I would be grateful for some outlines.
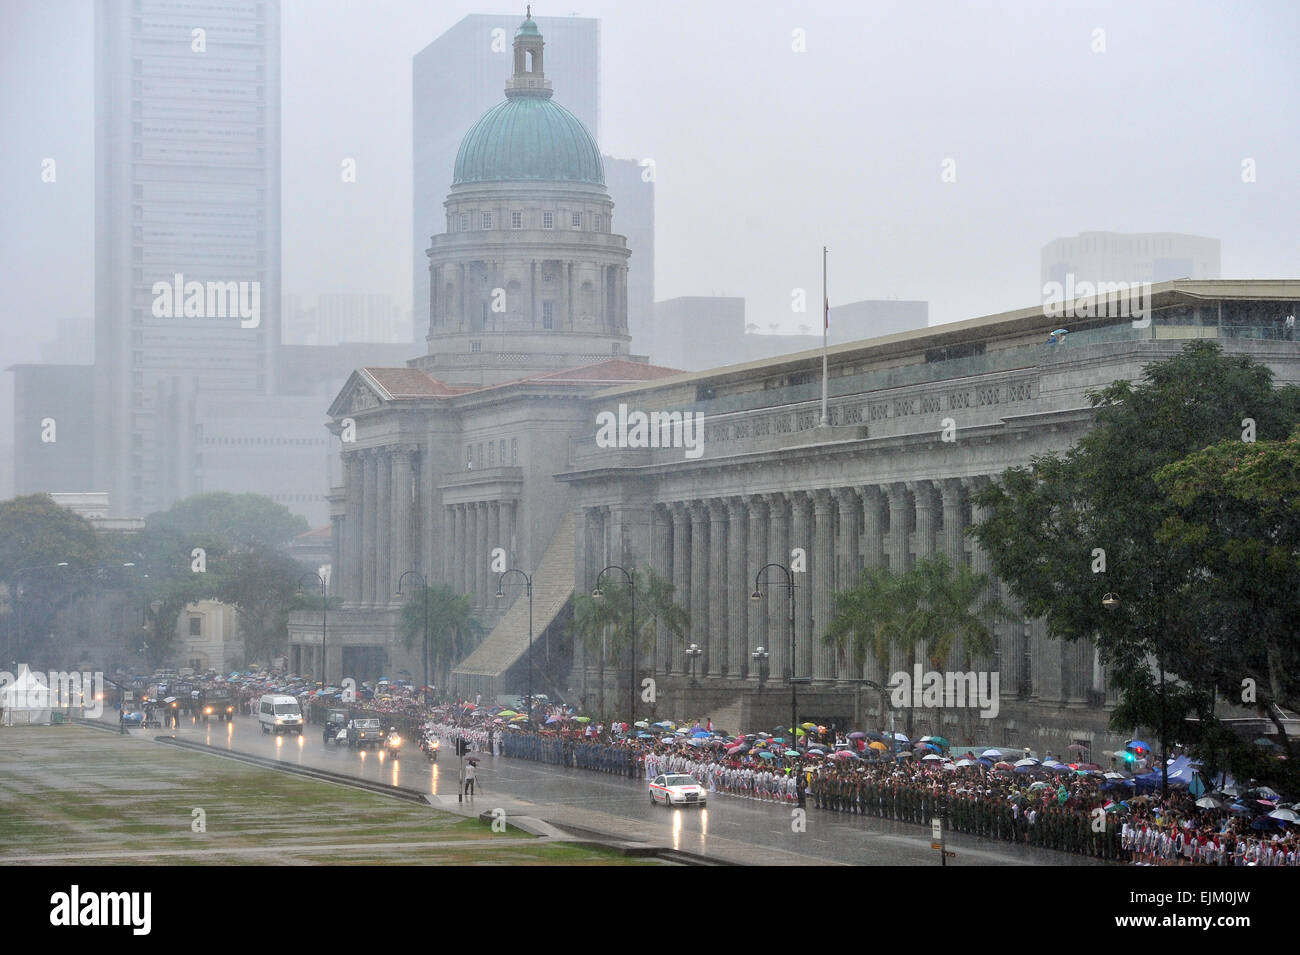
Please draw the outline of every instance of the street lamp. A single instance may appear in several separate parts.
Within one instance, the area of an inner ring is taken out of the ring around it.
[[[301,588],[303,580],[309,577],[314,577],[319,581],[322,598],[322,639],[321,646],[322,650],[321,663],[321,687],[323,691],[328,684],[326,677],[327,673],[326,646],[327,606],[327,591],[325,579],[321,574],[315,571],[308,571],[300,576],[297,587]]]
[[[698,685],[695,676],[696,659],[702,655],[703,651],[697,644],[691,643],[684,652],[690,658],[691,670],[691,679],[690,684],[693,688]]]
[[[419,579],[422,587],[423,611],[423,681],[426,697],[428,692],[429,682],[429,669],[428,665],[429,653],[428,604],[429,599],[427,578],[422,574],[413,570],[408,570],[400,575],[397,590],[397,595],[402,596],[402,587],[405,577],[410,575]]]
[[[530,725],[532,721],[532,713],[533,699],[532,688],[533,666],[533,592],[531,576],[520,569],[512,568],[500,574],[498,582],[498,589],[495,595],[496,599],[503,599],[505,595],[502,588],[504,580],[509,574],[518,574],[524,578],[529,609],[529,638],[528,661],[527,704]]]
[[[628,724],[630,728],[635,719],[636,671],[636,642],[637,638],[635,616],[635,582],[632,574],[621,566],[611,564],[606,567],[597,575],[595,588],[592,593],[592,598],[596,600],[603,600],[605,595],[600,588],[601,578],[609,571],[616,570],[622,573],[626,579],[628,584],[631,604],[630,609],[630,635],[631,649]]]
[[[1166,695],[1163,662],[1163,648],[1159,636],[1156,640],[1156,651],[1159,679],[1160,717],[1159,735],[1161,768],[1161,792],[1162,800],[1168,800],[1168,764],[1166,734]],[[1102,600],[1102,607],[1112,612],[1120,607],[1120,599],[1113,593],[1107,593]]]
[[[760,688],[764,685],[768,676],[770,654],[764,646],[759,646],[755,651],[751,652],[750,656],[755,661],[759,671],[759,682]]]
[[[795,735],[797,727],[797,686],[795,678],[795,598],[792,572],[785,565],[773,562],[765,565],[756,573],[755,588],[749,599],[756,601],[763,600],[763,595],[760,589],[761,578],[768,569],[774,567],[785,573],[789,594],[790,681],[791,691],[791,709],[790,740],[792,745],[796,743]]]

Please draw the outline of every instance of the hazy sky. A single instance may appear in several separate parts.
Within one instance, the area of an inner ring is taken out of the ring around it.
[[[750,321],[808,322],[790,312],[791,288],[803,286],[816,309],[822,244],[831,248],[831,302],[886,296],[929,299],[932,322],[956,320],[1039,302],[1039,249],[1053,237],[1089,230],[1192,232],[1222,239],[1224,277],[1296,277],[1300,260],[1300,5],[1293,0],[1244,4],[1177,2],[1057,3],[703,2],[607,0],[560,7],[533,4],[538,16],[580,14],[602,19],[602,149],[611,155],[654,159],[657,173],[656,296],[720,293],[747,297]],[[286,292],[384,291],[411,308],[411,57],[465,14],[514,12],[509,6],[429,0],[283,0],[283,286]],[[3,0],[0,4],[0,203],[0,264],[7,304],[0,321],[0,366],[33,358],[59,318],[93,313],[93,9],[87,0]],[[342,186],[337,171],[342,156],[358,159],[358,183]],[[47,155],[59,161],[57,183],[40,182],[40,162]],[[1242,159],[1255,159],[1258,181],[1242,183]],[[941,182],[941,163],[955,159],[957,182]],[[804,31],[807,51],[795,52],[796,30]],[[1093,52],[1097,30],[1104,31],[1105,52]]]

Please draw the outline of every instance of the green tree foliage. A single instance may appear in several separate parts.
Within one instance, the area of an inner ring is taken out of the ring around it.
[[[1198,564],[1190,550],[1169,548],[1159,537],[1167,521],[1180,515],[1180,508],[1155,481],[1159,471],[1216,442],[1241,439],[1244,419],[1253,419],[1260,440],[1284,439],[1294,425],[1300,401],[1294,388],[1274,389],[1270,370],[1244,356],[1226,356],[1215,342],[1194,342],[1173,358],[1148,365],[1139,384],[1121,380],[1089,395],[1095,410],[1095,426],[1067,453],[1036,458],[1028,467],[1010,469],[974,498],[989,514],[971,533],[989,553],[994,569],[1031,616],[1045,617],[1051,635],[1069,640],[1095,637],[1103,661],[1109,665],[1121,699],[1110,720],[1117,731],[1140,726],[1155,728],[1162,741],[1185,737],[1187,715],[1208,713],[1212,705],[1211,686],[1198,676],[1200,662],[1187,651],[1207,624],[1193,598]],[[1107,592],[1117,594],[1120,608],[1109,614],[1101,606]],[[1160,676],[1171,672],[1182,678],[1171,683]]]
[[[897,650],[906,655],[909,672],[914,667],[923,644],[929,665],[941,668],[959,648],[958,669],[969,670],[972,656],[989,655],[994,649],[993,625],[1009,615],[1005,607],[989,594],[990,579],[963,562],[955,565],[943,554],[920,558],[912,568],[900,574],[887,567],[866,568],[855,585],[834,595],[832,620],[823,636],[824,643],[835,648],[841,660],[851,660],[857,669],[873,657],[887,671],[892,651]],[[906,724],[910,736],[914,713],[909,707]]]
[[[56,613],[86,587],[86,569],[94,567],[100,556],[100,544],[93,526],[88,520],[57,504],[46,493],[0,501],[0,579],[5,585],[4,605],[7,644],[10,658],[2,661],[5,669],[15,662],[35,662],[39,656],[43,635],[50,633]]]
[[[428,616],[429,649],[431,670],[436,685],[446,687],[452,668],[477,647],[485,634],[483,626],[474,618],[471,602],[468,595],[458,593],[444,585],[436,584],[427,588],[417,587],[402,611],[400,619],[400,631],[404,646],[408,651],[423,644],[426,605]]]
[[[1165,519],[1156,537],[1190,569],[1185,595],[1187,615],[1209,624],[1192,629],[1187,643],[1175,652],[1176,664],[1229,701],[1250,707],[1274,723],[1291,766],[1300,753],[1295,739],[1288,737],[1277,706],[1300,711],[1300,641],[1296,630],[1300,614],[1300,430],[1283,440],[1251,442],[1232,440],[1219,442],[1158,471],[1156,481],[1180,512]],[[1275,755],[1257,748],[1218,746],[1230,768],[1239,773],[1267,774],[1283,783],[1276,762],[1259,765],[1260,758]]]

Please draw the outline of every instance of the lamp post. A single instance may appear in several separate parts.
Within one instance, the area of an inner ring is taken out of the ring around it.
[[[759,682],[760,688],[764,685],[768,676],[770,654],[764,646],[759,646],[756,650],[751,652],[751,657],[757,664],[759,671]]]
[[[1160,720],[1159,733],[1161,772],[1161,800],[1168,800],[1168,762],[1166,738],[1166,696],[1163,663],[1163,647],[1158,635],[1156,642],[1156,652],[1159,677]],[[1114,593],[1106,593],[1102,600],[1102,606],[1112,613],[1122,605],[1119,599]]]
[[[498,588],[495,597],[502,600],[505,596],[502,587],[505,578],[511,574],[518,574],[524,578],[529,609],[528,679],[527,686],[527,706],[530,725],[532,721],[533,696],[532,691],[533,663],[533,592],[531,576],[523,571],[516,568],[512,568],[499,575]]]
[[[789,568],[782,564],[774,562],[765,565],[756,573],[755,588],[749,599],[757,601],[763,598],[760,587],[764,573],[770,568],[780,569],[785,574],[789,593],[790,676],[791,694],[791,708],[790,739],[792,745],[796,743],[795,735],[797,727],[797,686],[795,678],[795,601],[793,575]]]
[[[690,686],[695,687],[698,685],[695,677],[696,660],[703,652],[699,645],[693,643],[688,646],[684,652],[686,656],[690,659],[691,671],[691,677]]]
[[[628,731],[635,721],[636,669],[636,642],[637,638],[635,616],[635,584],[633,575],[622,566],[610,564],[597,575],[595,588],[592,593],[592,598],[596,600],[604,600],[604,593],[600,588],[600,580],[608,571],[617,570],[623,574],[628,583],[630,599],[630,640],[631,646]]]
[[[326,647],[327,605],[327,591],[325,579],[321,574],[315,571],[308,571],[299,577],[298,585],[301,589],[303,580],[309,577],[314,577],[319,581],[322,598],[322,639],[321,646],[322,650],[321,663],[321,685],[322,691],[328,684],[326,677],[327,673]]]
[[[17,569],[12,576],[14,583],[14,596],[15,624],[14,629],[18,630],[20,640],[22,635],[22,614],[21,599],[22,595],[21,580],[21,575],[30,571],[69,567],[69,562],[63,561],[49,565],[33,565]],[[11,657],[11,666],[16,673],[17,660],[12,658],[13,652],[12,631],[7,638],[7,647],[6,656]]]
[[[423,604],[423,684],[427,696],[429,684],[429,640],[428,617],[428,604],[429,596],[427,592],[428,588],[427,578],[422,574],[413,570],[408,570],[400,575],[396,594],[401,597],[403,583],[406,576],[414,576],[420,580],[422,588],[421,593]]]

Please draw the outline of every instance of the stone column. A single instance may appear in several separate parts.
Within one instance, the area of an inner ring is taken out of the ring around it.
[[[461,555],[462,567],[461,566],[462,592],[470,596],[471,606],[477,606],[477,588],[474,574],[475,566],[474,556],[477,545],[477,506],[472,503],[462,504],[465,520],[465,532],[463,536]]]
[[[750,645],[746,622],[747,605],[752,581],[746,572],[747,515],[742,497],[727,498],[727,515],[728,537],[726,604],[728,608],[728,650],[726,673],[734,678],[748,675]]]
[[[500,504],[496,502],[488,502],[487,507],[488,524],[487,547],[482,557],[488,579],[487,598],[490,602],[489,606],[498,611],[504,611],[504,600],[497,600],[495,596],[500,578],[500,573],[492,571],[490,555],[495,548],[502,547]],[[511,582],[518,580],[518,575],[511,575]],[[507,568],[513,565],[507,564]]]
[[[702,502],[694,502],[691,506],[691,553],[690,560],[692,639],[704,652],[696,663],[697,676],[708,674],[711,635],[710,626],[710,566],[709,539],[710,535],[708,506]]]
[[[912,492],[915,517],[915,533],[914,537],[915,557],[919,559],[932,557],[935,552],[939,511],[937,496],[931,481],[923,481],[908,482],[908,489]],[[930,652],[929,640],[920,640],[917,645],[916,657],[918,661],[927,664]]]
[[[343,580],[345,600],[354,605],[362,601],[362,563],[363,491],[364,469],[363,460],[359,452],[353,451],[346,454],[346,512],[344,522],[345,543],[344,558],[345,562]]]
[[[364,459],[362,514],[363,521],[362,528],[362,602],[368,605],[373,605],[375,601],[376,585],[376,566],[377,470],[377,455],[373,452],[366,452]]]
[[[475,588],[478,595],[477,604],[482,609],[490,609],[494,607],[495,601],[494,597],[495,587],[488,588],[488,581],[490,563],[488,555],[490,551],[488,517],[488,502],[482,501],[476,504],[476,543],[473,560]]]
[[[960,571],[965,562],[964,553],[964,493],[960,479],[946,479],[939,483],[942,506],[942,531],[940,549],[949,559],[955,570]],[[959,635],[954,641],[949,660],[952,664],[951,669],[964,669],[965,648]]]
[[[517,502],[513,500],[499,502],[500,514],[500,523],[499,527],[500,541],[499,545],[506,550],[506,568],[518,567],[519,563],[517,547],[515,519],[517,507]]]
[[[768,631],[770,643],[769,673],[772,678],[791,676],[789,612],[787,579],[783,571],[773,567],[764,576],[762,590],[768,610]],[[787,496],[781,492],[765,496],[769,513],[768,562],[779,563],[783,568],[790,565],[790,523]]]
[[[452,589],[457,590],[457,559],[460,543],[460,536],[463,532],[459,511],[457,505],[445,505],[443,509],[444,515],[443,526],[444,530],[442,570],[442,579]]]
[[[686,614],[689,626],[683,643],[697,642],[691,598],[690,555],[690,517],[688,507],[684,502],[674,502],[670,505],[672,522],[672,579],[674,587],[674,599]],[[678,656],[682,646],[677,646],[666,658],[666,673],[683,662]]]
[[[338,515],[331,515],[331,572],[328,589],[329,596],[334,596],[340,593],[345,580],[343,564],[344,542],[343,536],[344,518]]]
[[[860,487],[859,492],[863,510],[863,542],[862,569],[888,567],[888,558],[885,551],[885,529],[888,516],[887,499],[881,487],[873,485]],[[888,681],[889,675],[880,664],[873,651],[869,651],[865,662],[863,676],[883,685]]]
[[[811,513],[812,509],[810,497],[806,492],[794,492],[790,495],[792,520],[789,551],[801,548],[805,551],[805,572],[794,574],[796,601],[796,655],[797,659],[795,675],[799,677],[812,677],[813,646],[811,630],[813,611],[813,590],[811,582],[813,574],[813,557]]]
[[[981,655],[972,658],[972,667],[977,670],[990,670],[997,666],[1000,671],[1000,689],[1003,694],[1013,694],[1019,691],[1020,678],[1017,672],[1021,666],[1011,622],[999,622],[994,625],[993,654]],[[987,553],[976,540],[971,539],[971,567],[976,574],[991,574],[991,563]],[[967,495],[974,494],[988,484],[988,477],[962,479],[960,491]],[[972,503],[972,524],[979,524],[988,518],[987,509]],[[991,577],[989,594],[994,597],[1001,596],[1001,582]],[[1005,669],[1010,665],[1010,673]]]
[[[911,498],[904,484],[895,483],[887,486],[886,491],[888,499],[890,522],[889,545],[889,556],[890,566],[895,574],[902,574],[909,568],[910,540],[909,534],[912,514],[912,505]],[[907,654],[896,647],[891,650],[890,659],[890,674],[907,668]]]
[[[410,543],[412,539],[412,485],[411,450],[405,446],[394,450],[392,457],[392,556],[391,560],[392,590],[395,591],[403,573],[414,568],[412,563]]]
[[[713,500],[708,503],[710,525],[710,597],[709,601],[710,639],[708,658],[708,675],[712,677],[726,675],[729,670],[729,572],[728,511],[725,500]]]
[[[767,508],[762,496],[754,495],[745,499],[749,522],[746,544],[745,565],[743,580],[746,597],[745,614],[748,645],[746,660],[750,660],[749,653],[761,646],[771,652],[766,601],[754,601],[748,597],[753,593],[758,570],[769,560]],[[756,679],[760,673],[756,667],[751,666],[750,676]],[[773,658],[769,655],[769,667]]]
[[[835,551],[832,531],[834,500],[830,491],[818,489],[813,495],[814,526],[809,577],[812,615],[811,638],[812,677],[819,681],[831,680],[835,674],[834,649],[824,644],[823,637],[831,622],[831,594],[834,588],[835,566]]]
[[[837,572],[833,588],[834,594],[856,586],[861,572],[861,540],[862,508],[858,493],[852,488],[840,488],[833,493],[838,507]],[[834,648],[828,648],[832,660],[834,679],[856,679],[862,675],[852,661],[852,653],[846,653],[842,661]],[[834,611],[833,595],[830,602],[832,618]],[[831,623],[828,618],[826,627]]]
[[[589,595],[591,591],[588,581],[590,561],[587,551],[588,533],[587,523],[589,510],[585,507],[577,507],[575,511],[574,530],[574,540],[575,560],[574,576],[575,598],[584,594]],[[583,672],[588,664],[583,638],[576,638],[574,642],[574,651],[573,682],[579,685],[583,683]]]
[[[664,507],[656,505],[651,512],[652,527],[651,532],[650,568],[659,578],[672,582],[671,556],[671,516]],[[661,622],[656,626],[655,645],[651,660],[656,680],[664,661],[670,658],[673,644],[670,633]],[[678,597],[674,594],[673,601],[678,603]]]
[[[378,452],[377,462],[376,523],[376,578],[375,603],[379,606],[386,606],[391,602],[394,589],[391,574],[391,550],[390,546],[392,510],[392,472],[390,450],[385,448]]]

